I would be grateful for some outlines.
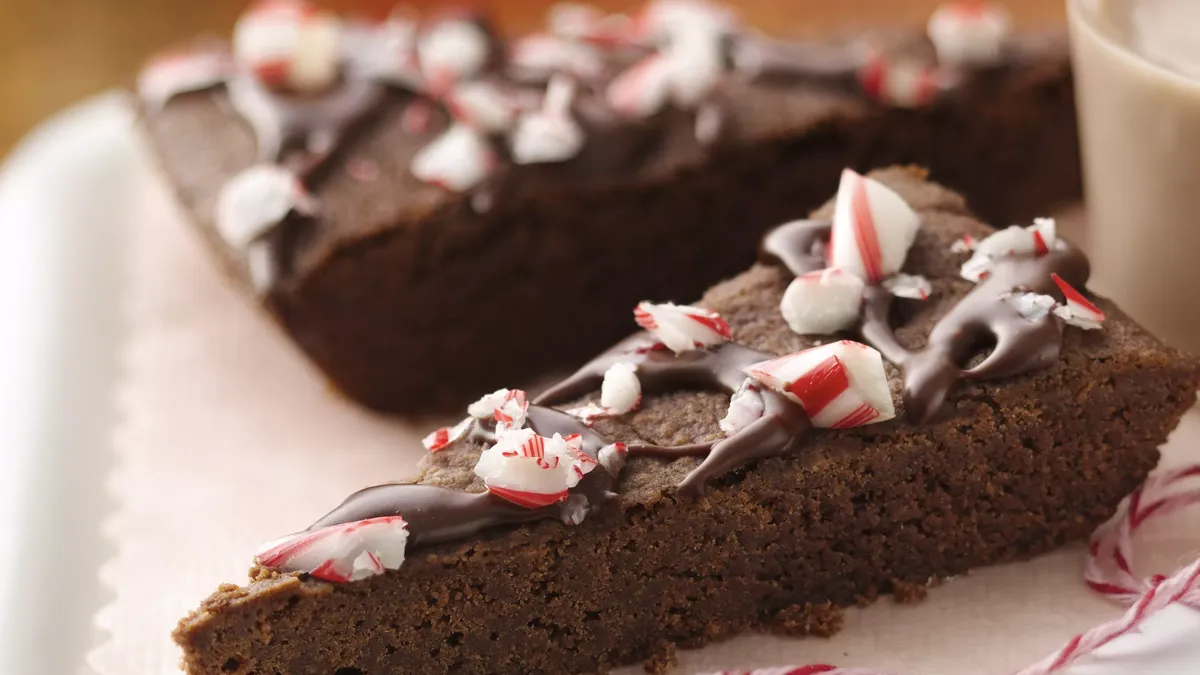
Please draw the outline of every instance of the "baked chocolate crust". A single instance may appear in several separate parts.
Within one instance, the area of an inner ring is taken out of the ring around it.
[[[790,455],[759,460],[711,481],[703,497],[685,498],[676,487],[699,460],[630,458],[613,500],[575,527],[552,521],[486,531],[467,539],[413,551],[400,570],[345,585],[256,568],[248,587],[223,587],[180,624],[176,632],[188,673],[293,674],[420,672],[491,673],[590,673],[641,660],[664,664],[674,646],[695,647],[749,628],[832,632],[839,607],[965,572],[975,567],[1031,556],[1088,535],[1157,463],[1159,446],[1195,398],[1200,365],[1150,336],[1109,302],[1097,301],[1108,316],[1102,331],[1066,330],[1059,362],[1048,368],[1004,381],[959,381],[939,414],[926,425],[897,420],[852,430],[813,430]],[[928,302],[898,305],[892,317],[898,338],[909,350],[921,347],[932,326],[974,287],[957,276],[961,256],[948,253],[951,243],[965,234],[984,236],[987,227],[968,215],[961,198],[903,169],[874,174],[919,211],[924,224],[904,268],[930,278],[936,292]],[[776,266],[757,266],[709,290],[702,303],[728,320],[736,343],[782,355],[814,344],[788,329],[777,309],[790,275]],[[721,438],[717,422],[725,413],[729,397],[712,392],[676,392],[648,397],[638,412],[595,422],[599,434],[628,442],[676,445]],[[484,488],[472,472],[481,446],[465,442],[427,458],[417,483],[477,492]],[[888,366],[895,399],[904,387],[898,371]]]
[[[731,72],[715,94],[725,118],[721,139],[711,147],[696,143],[692,112],[669,109],[650,122],[659,132],[638,160],[602,176],[554,164],[516,167],[497,178],[485,212],[472,207],[474,194],[458,195],[418,180],[409,171],[413,156],[446,128],[450,118],[438,107],[426,132],[406,132],[402,116],[414,96],[395,91],[346,138],[311,189],[321,206],[320,216],[286,229],[279,244],[288,251],[279,277],[262,299],[271,315],[345,395],[374,409],[396,412],[449,409],[482,391],[581,361],[626,333],[626,309],[640,299],[696,297],[711,283],[747,268],[765,229],[815,208],[834,190],[840,170],[912,163],[930,167],[934,177],[960,189],[989,222],[1003,224],[1045,213],[1051,206],[1078,198],[1081,193],[1071,80],[1065,49],[1050,40],[1018,61],[974,74],[932,105],[912,110],[882,106],[857,92],[809,83],[766,81]],[[252,131],[231,107],[223,89],[181,95],[144,117],[144,125],[181,202],[240,286],[253,293],[249,271],[216,231],[213,211],[222,184],[260,158]],[[569,338],[555,330],[528,331],[519,317],[523,308],[578,308],[589,308],[572,316]],[[378,179],[356,180],[349,168],[356,162],[378,166]]]

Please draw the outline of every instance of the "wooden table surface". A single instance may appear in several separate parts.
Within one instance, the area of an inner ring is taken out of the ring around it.
[[[6,152],[25,132],[43,118],[69,103],[107,88],[130,83],[142,61],[154,51],[202,32],[225,35],[248,0],[0,0],[0,153]],[[923,22],[939,0],[750,0],[737,3],[747,21],[771,32],[814,30],[849,23]],[[474,5],[491,8],[505,30],[520,31],[538,27],[550,0],[485,0]],[[1021,24],[1062,21],[1063,0],[1006,0]],[[396,3],[386,0],[326,0],[320,4],[342,11],[382,15]],[[628,0],[597,0],[594,4],[611,10],[628,10],[642,3]],[[448,4],[437,0],[418,0],[407,4],[435,7]]]

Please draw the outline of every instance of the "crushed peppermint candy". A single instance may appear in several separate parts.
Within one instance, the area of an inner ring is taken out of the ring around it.
[[[815,428],[847,428],[891,420],[895,414],[889,383],[884,370],[882,356],[877,350],[856,342],[842,340],[753,365],[745,370],[748,375],[801,405]]]
[[[456,121],[488,133],[496,133],[506,131],[512,127],[517,117],[517,107],[515,99],[493,83],[481,81],[470,81],[455,85],[445,98],[445,104]]]
[[[471,78],[482,70],[490,58],[492,49],[492,38],[478,22],[461,18],[455,18],[435,22],[417,36],[416,50],[421,70],[431,91],[436,94],[447,91],[457,82]]]
[[[254,556],[258,565],[285,572],[303,572],[322,580],[338,583],[362,580],[389,570],[399,569],[404,561],[408,534],[406,521],[400,516],[386,516],[341,524],[301,533],[268,543]]]
[[[471,418],[479,420],[493,420],[508,429],[518,429],[524,426],[529,404],[524,390],[503,388],[482,397],[468,406],[467,413]]]
[[[729,325],[716,313],[702,308],[664,303],[659,304],[642,301],[634,310],[635,319],[638,325],[652,334],[662,343],[677,354],[718,344],[731,339],[732,335]]]
[[[765,414],[765,403],[754,380],[747,378],[731,397],[726,416],[719,423],[721,430],[728,436],[732,436],[740,432]]]
[[[1043,294],[1028,292],[1014,292],[1004,296],[1005,300],[1011,304],[1022,317],[1031,322],[1040,322],[1060,304],[1053,297]]]
[[[782,297],[780,305],[781,313],[793,332],[803,335],[827,335],[852,328],[859,318],[865,285],[862,279],[839,268],[828,268],[798,276],[789,284]]]
[[[257,164],[237,174],[223,185],[218,196],[215,212],[216,229],[227,243],[240,250],[263,237],[293,212],[308,216],[315,215],[319,203],[307,192],[297,175],[276,164]]]
[[[894,296],[902,298],[926,301],[932,293],[932,283],[923,276],[900,273],[892,276],[882,281],[882,286]]]
[[[961,266],[960,275],[965,279],[977,283],[988,276],[996,260],[1009,257],[1024,256],[1042,256],[1059,245],[1055,220],[1051,218],[1035,218],[1032,226],[1024,227],[1014,225],[998,231],[979,241],[963,242],[970,247],[974,254]]]
[[[424,79],[417,61],[416,51],[417,21],[394,11],[384,22],[376,26],[364,26],[348,25],[344,29],[347,33],[343,42],[343,56],[347,68],[361,77],[375,79],[416,92],[423,91]]]
[[[640,406],[642,398],[642,391],[640,381],[637,376],[637,368],[635,364],[624,362],[613,364],[605,373],[602,383],[600,404],[610,415],[618,415],[631,412]]]
[[[995,65],[1003,59],[1011,21],[1010,14],[1001,6],[976,0],[958,0],[941,5],[932,15],[927,25],[927,33],[934,46],[939,61],[950,65],[974,67]]]
[[[916,108],[930,104],[937,98],[946,84],[946,75],[935,66],[906,59],[892,62],[876,51],[868,60],[859,74],[860,83],[865,93],[883,104],[903,108]]]
[[[950,247],[950,252],[955,253],[971,253],[979,243],[970,235],[963,235],[963,237],[953,243]]]
[[[532,429],[505,430],[498,434],[496,443],[481,454],[474,471],[484,482],[490,492],[526,508],[538,508],[566,500],[572,487],[597,465],[597,461],[583,452],[581,438],[577,435],[562,437],[559,433],[549,438],[537,435]]]
[[[514,161],[519,164],[549,163],[566,161],[578,155],[584,144],[584,132],[572,116],[571,106],[575,93],[575,83],[565,76],[556,74],[549,82],[541,110],[521,114],[511,138],[511,153]]]
[[[1053,280],[1065,297],[1066,305],[1055,308],[1054,313],[1067,324],[1086,330],[1093,330],[1100,329],[1106,318],[1106,314],[1081,293],[1056,274],[1050,274]]]
[[[672,64],[663,53],[655,53],[646,57],[636,64],[618,75],[610,83],[606,91],[607,100],[614,110],[622,115],[633,118],[647,118],[657,113],[665,107],[671,95]]]
[[[551,33],[559,37],[601,45],[611,46],[630,43],[632,39],[633,24],[629,17],[619,14],[606,14],[596,8],[577,3],[558,3],[551,8],[548,17],[548,27]]]
[[[330,86],[338,79],[341,60],[341,25],[336,16],[302,0],[264,0],[251,6],[236,23],[233,31],[232,50],[235,59],[246,67],[265,85],[276,88],[288,88],[302,92],[320,91]]]
[[[159,108],[176,95],[206,89],[223,83],[233,73],[234,65],[228,54],[214,49],[197,49],[164,54],[151,60],[139,74],[137,84],[139,97],[151,108]]]
[[[464,419],[452,427],[444,427],[436,429],[422,439],[422,444],[428,452],[433,453],[446,449],[466,435],[474,422],[472,416]]]
[[[508,66],[518,78],[532,79],[543,81],[548,80],[554,73],[563,73],[587,80],[596,78],[603,74],[604,62],[600,52],[597,48],[587,44],[553,35],[537,34],[521,38],[512,44],[509,50]]]
[[[725,58],[720,35],[701,32],[685,32],[672,41],[664,50],[669,73],[668,86],[671,101],[680,108],[687,110],[695,108],[709,96],[719,82],[725,69]]]
[[[483,182],[497,166],[498,161],[495,153],[484,136],[479,131],[464,124],[453,124],[448,129],[419,151],[412,160],[411,172],[420,180],[456,192],[465,192]]]
[[[920,226],[920,218],[900,195],[881,183],[847,169],[843,171],[836,199],[828,257],[831,267],[841,269],[859,277],[868,284],[875,285],[900,271]]]
[[[702,0],[654,0],[645,6],[636,19],[636,35],[640,41],[651,44],[670,43],[688,36],[705,35],[719,39],[736,27],[738,21],[736,13],[729,7]]]

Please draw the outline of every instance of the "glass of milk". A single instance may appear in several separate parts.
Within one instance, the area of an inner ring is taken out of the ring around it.
[[[1200,0],[1067,0],[1081,135],[1089,225],[1088,238],[1096,288],[1119,302],[1128,313],[1172,344],[1200,354]]]

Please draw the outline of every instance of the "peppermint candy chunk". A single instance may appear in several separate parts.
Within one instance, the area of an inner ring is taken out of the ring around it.
[[[233,62],[227,53],[215,50],[195,50],[164,54],[153,59],[139,73],[137,87],[140,98],[150,107],[159,108],[172,98],[180,94],[206,89],[223,83],[234,71]]]
[[[898,194],[881,183],[846,168],[842,174],[836,200],[828,257],[832,267],[842,269],[862,279],[868,284],[875,285],[900,270],[920,226],[919,216]]]
[[[836,267],[800,275],[793,280],[784,292],[780,305],[781,313],[793,332],[803,335],[828,335],[853,327],[857,321],[860,313],[865,283],[858,277]]]
[[[467,411],[471,418],[479,420],[493,420],[509,429],[523,428],[528,408],[528,402],[526,392],[518,389],[500,389],[484,396],[468,406]]]
[[[553,35],[540,34],[527,36],[516,41],[510,48],[508,65],[519,78],[542,81],[547,80],[555,73],[565,73],[587,80],[598,77],[603,73],[604,63],[598,50],[592,46]]]
[[[720,35],[701,32],[685,32],[667,46],[664,53],[668,64],[670,98],[678,106],[684,109],[692,109],[702,102],[714,89],[725,70],[724,56]]]
[[[970,235],[964,235],[963,237],[953,243],[950,247],[950,252],[955,253],[971,253],[976,247],[978,242]]]
[[[638,408],[642,399],[642,392],[640,381],[637,376],[637,366],[631,363],[621,362],[613,365],[606,371],[602,382],[600,404],[609,414],[616,415],[628,413]]]
[[[327,88],[337,80],[341,60],[340,23],[334,14],[317,10],[313,4],[300,0],[264,0],[251,6],[234,27],[232,49],[236,60],[247,67],[260,81],[272,88],[289,88],[302,92],[312,92]]]
[[[902,108],[916,108],[928,105],[937,98],[944,86],[944,74],[937,67],[908,59],[890,61],[880,53],[874,53],[867,61],[859,74],[860,84],[866,94],[883,104]]]
[[[892,276],[882,282],[882,286],[896,297],[926,301],[932,293],[932,285],[924,276],[905,274],[901,273]]]
[[[690,306],[681,306],[670,303],[657,304],[643,301],[634,310],[635,320],[639,326],[653,334],[657,339],[677,354],[717,344],[732,338],[730,326],[716,313],[702,308]]]
[[[631,42],[633,24],[627,16],[619,14],[606,14],[597,8],[577,3],[559,3],[551,7],[548,16],[548,28],[552,34],[575,41],[581,41],[610,46]]]
[[[466,435],[474,421],[473,417],[468,417],[452,427],[445,427],[439,428],[429,434],[422,439],[422,443],[428,452],[433,453],[446,449]]]
[[[934,11],[928,23],[927,33],[935,48],[940,62],[959,66],[976,67],[994,65],[1001,61],[1004,55],[1005,40],[1009,34],[1011,20],[1008,12],[1000,6],[976,0],[960,0],[944,4]]]
[[[738,22],[736,13],[732,9],[713,3],[700,0],[655,0],[644,7],[635,22],[635,35],[642,41],[650,43],[670,42],[685,36],[707,35],[719,38],[733,29]]]
[[[597,465],[597,461],[582,451],[582,439],[577,434],[566,437],[556,434],[550,438],[539,436],[531,429],[506,430],[498,434],[497,442],[482,453],[475,467],[475,473],[483,480],[489,491],[526,508],[538,508],[566,500],[572,487]]]
[[[512,127],[517,118],[517,106],[515,100],[494,84],[480,81],[473,81],[456,85],[446,97],[445,102],[453,117],[459,122],[488,133],[502,132]]]
[[[1056,221],[1051,218],[1036,218],[1032,226],[1024,227],[1014,225],[994,233],[974,244],[972,257],[961,266],[960,275],[970,281],[979,282],[989,274],[996,260],[1009,257],[1022,256],[1042,256],[1059,245],[1056,230]]]
[[[645,58],[613,79],[606,90],[606,98],[610,106],[619,114],[633,118],[646,118],[660,112],[671,98],[673,72],[675,67],[664,53],[656,53]]]
[[[751,366],[746,369],[746,374],[800,404],[805,410],[814,426],[824,428],[847,428],[885,421],[894,418],[895,412],[881,354],[871,347],[855,342],[844,340],[798,352]]]
[[[421,70],[434,93],[446,91],[456,82],[473,77],[481,71],[489,60],[492,46],[491,37],[478,22],[462,19],[446,19],[432,24],[418,36],[416,48]]]
[[[497,390],[491,394],[487,394],[468,406],[467,411],[472,418],[482,420],[492,419],[497,408],[501,407],[510,394],[512,390],[504,388]]]
[[[572,117],[570,107],[575,94],[575,84],[564,76],[555,76],[550,80],[541,110],[522,114],[511,137],[511,150],[514,161],[519,164],[551,163],[565,161],[577,156],[584,144],[584,132]]]
[[[226,242],[237,249],[243,249],[262,237],[279,224],[292,212],[314,216],[318,207],[316,200],[308,193],[296,175],[280,166],[272,164],[257,164],[237,174],[224,184],[218,196],[215,212],[216,228]]]
[[[1022,317],[1031,322],[1039,322],[1058,307],[1058,303],[1053,297],[1043,294],[1028,292],[1018,292],[1006,295],[1005,299],[1011,304]]]
[[[347,26],[343,31],[343,57],[348,68],[353,70],[361,77],[379,80],[417,92],[424,88],[424,79],[417,61],[416,50],[417,22],[394,12],[385,21],[377,26]]]
[[[1081,293],[1056,274],[1051,273],[1051,277],[1065,297],[1066,304],[1055,309],[1054,313],[1067,324],[1086,330],[1093,330],[1100,329],[1106,318],[1104,312],[1091,302]]]
[[[763,416],[765,409],[765,403],[753,379],[746,379],[731,397],[726,416],[719,422],[719,426],[727,436],[732,436],[738,433]]]
[[[464,124],[454,124],[413,157],[411,171],[418,179],[454,192],[464,192],[476,186],[488,177],[497,165],[496,156],[484,137],[476,130]]]
[[[318,530],[296,534],[267,544],[256,554],[256,562],[261,566],[285,572],[303,572],[322,580],[338,583],[356,581],[400,568],[404,560],[408,535],[406,522],[399,516],[388,516],[362,520],[323,528]]]

